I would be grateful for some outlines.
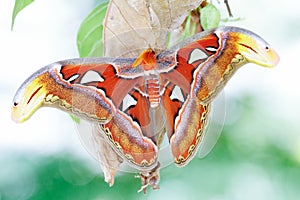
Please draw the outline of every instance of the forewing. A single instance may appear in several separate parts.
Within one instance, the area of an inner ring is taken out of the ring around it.
[[[49,65],[41,69],[29,77],[21,86],[18,90],[14,98],[14,105],[12,111],[14,121],[21,122],[27,120],[34,112],[42,106],[51,106],[66,111],[83,118],[101,123],[105,123],[110,120],[116,111],[116,108],[120,101],[135,83],[136,78],[130,78],[127,80],[121,77],[121,73],[126,73],[126,69],[130,69],[131,64],[133,61],[129,59],[105,59],[100,58],[96,59],[73,59],[57,62]]]

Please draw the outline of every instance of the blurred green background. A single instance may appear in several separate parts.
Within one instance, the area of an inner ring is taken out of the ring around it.
[[[90,160],[86,157],[77,156],[67,151],[42,156],[37,153],[23,153],[19,151],[6,153],[0,157],[0,185],[1,199],[263,199],[298,199],[300,193],[299,189],[300,183],[300,167],[298,155],[293,155],[279,145],[277,136],[292,130],[291,123],[273,117],[272,113],[267,113],[257,107],[258,100],[248,95],[238,99],[230,99],[230,107],[235,107],[234,111],[230,110],[228,114],[239,115],[238,119],[233,123],[225,126],[219,141],[211,153],[203,159],[196,158],[187,166],[183,168],[177,168],[172,164],[161,170],[160,190],[153,191],[149,189],[146,195],[136,192],[140,187],[140,180],[135,178],[133,173],[118,173],[114,186],[110,188],[104,181],[96,162]]]
[[[255,3],[249,0],[234,2],[229,1],[234,15],[244,19],[230,24],[250,29],[268,39],[281,56],[281,62],[276,69],[265,69],[250,65],[240,70],[226,88],[226,121],[221,135],[215,147],[210,154],[203,159],[196,158],[185,168],[177,168],[172,164],[161,170],[160,190],[153,191],[149,189],[146,195],[136,192],[140,187],[140,180],[136,178],[134,173],[118,173],[113,187],[109,187],[104,181],[104,177],[97,163],[85,150],[80,141],[73,124],[68,115],[52,109],[44,109],[35,114],[33,118],[24,124],[16,125],[10,120],[10,107],[13,96],[19,85],[32,73],[44,65],[54,61],[77,56],[76,47],[76,34],[80,23],[98,2],[81,0],[73,1],[69,0],[37,1],[24,10],[16,20],[14,31],[10,32],[10,21],[14,1],[4,0],[0,2],[0,48],[3,62],[0,84],[1,92],[0,117],[2,128],[0,135],[0,200],[31,199],[206,199],[214,200],[233,199],[254,199],[258,200],[275,199],[299,199],[300,193],[300,137],[299,133],[300,123],[299,117],[300,109],[299,102],[298,59],[300,51],[300,17],[298,9],[300,5],[296,0],[283,3],[265,0]]]

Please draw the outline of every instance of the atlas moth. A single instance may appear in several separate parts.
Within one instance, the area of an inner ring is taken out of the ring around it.
[[[166,50],[157,53],[152,49],[146,49],[136,58],[81,58],[59,61],[42,68],[29,77],[19,88],[13,100],[12,117],[16,122],[22,122],[26,120],[39,108],[43,106],[55,107],[92,122],[101,130],[102,135],[116,153],[133,168],[141,171],[142,187],[145,192],[148,184],[154,189],[158,188],[159,176],[158,152],[161,144],[162,138],[167,137],[176,166],[183,166],[189,163],[194,156],[203,139],[210,110],[210,105],[239,67],[250,62],[266,67],[273,67],[278,63],[279,57],[266,41],[251,31],[236,27],[220,27],[199,33]],[[124,100],[130,98],[130,103]],[[177,96],[173,95],[176,90]]]

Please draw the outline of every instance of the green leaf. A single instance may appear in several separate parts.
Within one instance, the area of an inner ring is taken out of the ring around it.
[[[184,40],[185,39],[195,34],[196,32],[196,25],[198,25],[194,22],[192,22],[191,17],[191,12],[190,12],[186,19],[184,28],[183,33],[176,41],[176,43],[177,43]],[[170,45],[171,33],[168,34],[167,44],[168,48]]]
[[[205,30],[217,27],[218,25],[219,27],[220,17],[220,13],[218,9],[212,4],[208,4],[208,5],[201,9],[200,12],[200,19],[201,25],[203,28]]]
[[[103,43],[102,39],[103,33],[103,22],[106,14],[108,3],[109,2],[102,2],[85,18],[83,22],[82,22],[77,35],[77,46],[79,53],[80,57],[99,57],[103,55]]]
[[[11,30],[13,30],[13,26],[14,26],[15,19],[18,13],[22,10],[27,6],[33,2],[35,0],[15,0],[15,3],[13,12],[12,17]]]
[[[191,20],[191,13],[190,13],[187,18],[186,22],[186,26],[185,26],[183,39],[185,39],[195,34],[196,24],[197,23],[193,23]]]
[[[80,123],[80,119],[76,117],[75,116],[70,114],[71,119],[76,123],[79,124]]]

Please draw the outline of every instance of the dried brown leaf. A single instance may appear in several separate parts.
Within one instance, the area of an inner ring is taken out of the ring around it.
[[[99,162],[100,166],[104,173],[105,180],[111,187],[114,183],[114,177],[119,168],[123,161],[123,159],[117,154],[104,137],[105,137],[104,133],[102,133],[98,126],[98,124],[94,124],[92,128],[92,135],[94,139],[95,143],[95,149],[94,149]]]
[[[104,25],[104,51],[105,56],[114,57],[120,56],[125,57],[135,57],[149,47],[158,50],[166,48],[166,42],[168,33],[179,28],[190,11],[196,8],[201,4],[202,0],[123,0],[111,0],[107,12],[106,19]]]

